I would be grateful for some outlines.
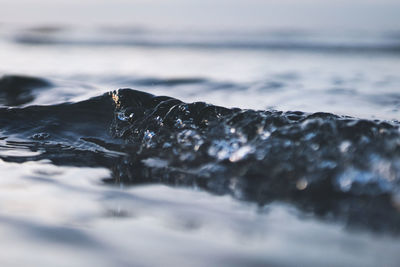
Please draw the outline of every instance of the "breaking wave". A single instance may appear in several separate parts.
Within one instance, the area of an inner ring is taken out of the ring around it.
[[[400,220],[398,209],[400,204],[400,141],[399,122],[393,121],[365,120],[326,113],[309,114],[298,111],[255,110],[231,109],[200,102],[186,103],[171,97],[154,95],[130,89],[120,89],[85,101],[46,106],[8,107],[0,108],[0,151],[23,149],[38,153],[23,155],[0,154],[3,161],[20,162],[46,159],[57,165],[90,166],[100,166],[109,168],[112,174],[104,183],[132,185],[151,183],[162,183],[174,186],[184,186],[202,189],[217,194],[230,194],[238,199],[255,202],[261,205],[277,200],[289,202],[305,210],[326,218],[335,218],[357,226],[363,226],[378,231],[398,232]],[[45,82],[28,80],[23,81],[30,86],[23,88],[50,86]],[[8,98],[7,91],[3,91],[3,100]]]

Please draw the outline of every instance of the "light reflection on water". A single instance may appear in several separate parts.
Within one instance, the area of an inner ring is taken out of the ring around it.
[[[249,203],[239,202],[228,196],[215,196],[208,193],[181,188],[173,188],[159,185],[128,188],[103,186],[99,181],[110,174],[107,169],[98,168],[57,167],[46,161],[30,162],[19,164],[0,161],[2,176],[0,190],[0,219],[2,239],[8,242],[1,244],[0,263],[4,266],[38,265],[43,266],[86,266],[90,265],[107,266],[161,266],[166,262],[180,266],[186,265],[195,266],[300,266],[324,266],[327,262],[331,266],[396,266],[400,259],[397,252],[400,248],[400,244],[396,239],[343,229],[343,225],[324,223],[285,204],[275,202],[261,208]]]
[[[123,16],[118,12],[109,12],[108,5],[118,9],[114,2],[104,5],[105,1],[80,8],[76,18],[65,12],[61,16],[49,7],[36,18],[32,9],[26,8],[17,15],[7,11],[15,4],[2,5],[4,24],[0,24],[0,74],[35,75],[49,80],[53,86],[31,91],[33,101],[25,105],[50,105],[62,102],[84,100],[121,87],[131,87],[156,94],[176,97],[188,102],[204,101],[223,106],[259,109],[274,108],[280,110],[322,111],[371,119],[399,119],[400,101],[400,75],[399,39],[394,31],[392,38],[382,38],[396,9],[387,7],[388,15],[370,18],[367,13],[381,14],[372,5],[364,12],[353,2],[353,9],[345,10],[339,6],[333,7],[341,21],[330,20],[323,17],[334,10],[327,3],[323,3],[326,15],[311,1],[286,2],[301,8],[264,9],[273,16],[258,13],[254,18],[250,2],[244,0],[230,19],[224,6],[234,6],[227,0],[216,10],[206,10],[214,12],[215,21],[199,19],[197,9],[193,6],[174,23],[177,29],[165,25],[159,15],[172,19],[163,9],[155,10],[152,5],[160,1],[151,1],[150,7],[135,10],[139,16],[149,15],[143,28],[133,25],[131,9],[127,8]],[[10,163],[3,160],[34,157],[42,154],[3,141],[0,146],[0,266],[163,266],[168,265],[191,266],[398,266],[400,243],[397,236],[392,237],[363,230],[348,230],[340,220],[324,221],[284,203],[274,202],[262,207],[196,190],[155,185],[124,188],[104,185],[101,180],[110,176],[110,169],[57,166],[46,160],[21,163]],[[357,26],[368,30],[365,36],[363,30],[336,36],[327,31],[324,24],[343,25],[348,31],[356,20],[351,10],[361,16]],[[297,26],[312,27],[305,31],[295,31],[292,20],[282,19],[281,15],[294,14],[290,18],[299,21],[299,16],[314,17],[318,13],[324,19],[315,24],[313,19]],[[237,14],[246,15],[225,32],[207,32],[220,24],[222,18],[225,22],[236,21]],[[273,27],[278,22],[278,31],[260,32],[253,27],[254,21],[264,24],[267,18]],[[27,12],[40,22],[47,20],[44,14],[61,21],[60,26],[48,24],[32,24]],[[205,27],[205,32],[180,31],[190,21]],[[150,167],[162,167],[167,163],[149,158],[145,163]],[[123,23],[123,27],[102,24],[105,20]],[[7,24],[7,20],[21,22],[20,28]],[[65,1],[64,5],[75,13],[77,7]],[[359,178],[357,170],[349,169],[350,177]],[[151,32],[152,27],[169,29],[165,32]],[[307,181],[299,179],[298,189],[306,187]],[[88,11],[96,11],[99,16],[86,17]],[[240,25],[249,27],[251,33],[238,29]],[[240,154],[233,153],[226,158],[235,160]],[[97,21],[101,23],[95,27],[86,25]],[[202,1],[211,7],[214,1]],[[310,6],[317,12],[310,16]],[[275,42],[287,48],[274,47]],[[371,28],[378,30],[368,36]],[[339,52],[335,45],[344,46]],[[387,167],[377,164],[384,172]],[[270,47],[263,48],[263,41]],[[389,45],[396,49],[384,49]]]
[[[33,104],[43,104],[47,105],[61,102],[83,100],[117,88],[130,87],[160,95],[167,95],[187,101],[204,101],[223,106],[259,109],[274,108],[280,110],[299,110],[307,112],[322,111],[371,119],[399,119],[400,99],[398,90],[400,82],[397,72],[400,67],[399,57],[395,54],[374,55],[345,53],[334,54],[314,53],[294,51],[211,50],[203,49],[166,48],[87,46],[21,46],[0,42],[0,60],[5,63],[0,66],[0,74],[17,73],[42,77],[49,79],[53,78],[56,88],[34,92]],[[173,79],[187,82],[170,84]]]

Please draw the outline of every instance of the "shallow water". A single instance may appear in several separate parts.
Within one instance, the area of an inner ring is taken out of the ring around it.
[[[165,265],[220,266],[398,266],[400,208],[400,134],[399,130],[400,86],[400,40],[396,27],[383,27],[391,16],[380,21],[382,27],[364,27],[337,32],[316,27],[265,29],[237,26],[221,29],[214,26],[194,29],[149,24],[144,27],[126,25],[61,23],[57,26],[40,21],[35,24],[5,22],[0,27],[0,86],[0,219],[2,239],[0,262],[2,266],[40,265],[45,266],[161,266]]]

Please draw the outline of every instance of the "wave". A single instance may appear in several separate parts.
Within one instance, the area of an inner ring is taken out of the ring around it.
[[[400,42],[394,33],[345,33],[339,35],[316,32],[279,30],[275,31],[252,31],[248,32],[238,31],[164,31],[136,28],[132,29],[118,28],[87,29],[75,28],[55,28],[49,26],[23,30],[16,30],[8,35],[8,39],[19,44],[30,45],[98,46],[126,46],[158,48],[217,49],[273,50],[316,52],[340,52],[363,53],[398,53],[400,49]]]
[[[20,36],[14,39],[14,41],[20,44],[33,45],[56,45],[79,46],[129,46],[138,47],[161,48],[184,48],[207,49],[233,49],[256,50],[272,50],[293,51],[316,52],[330,52],[373,53],[400,53],[400,44],[384,44],[386,43],[372,45],[359,43],[360,44],[332,43],[317,42],[311,43],[303,42],[299,41],[295,42],[285,42],[287,41],[277,42],[272,41],[258,42],[235,41],[229,42],[199,42],[174,41],[170,42],[139,40],[77,40],[41,38],[30,36]]]
[[[32,91],[50,87],[51,83],[46,80],[34,77],[23,76],[13,75],[6,75],[0,78],[0,105],[11,106],[18,106],[29,103],[35,99],[32,93]]]
[[[0,155],[1,160],[17,162],[47,159],[58,165],[91,166],[101,166],[109,168],[113,174],[103,182],[131,185],[150,183],[163,183],[175,186],[190,186],[218,194],[229,194],[241,200],[255,202],[261,205],[278,200],[292,203],[323,218],[335,218],[356,226],[360,226],[376,231],[399,233],[400,214],[398,210],[400,184],[400,135],[398,122],[372,121],[325,113],[310,114],[297,111],[253,110],[233,109],[216,106],[202,102],[188,103],[166,96],[156,96],[143,92],[130,89],[120,89],[85,101],[47,106],[30,106],[23,108],[0,108],[0,150],[23,148],[40,154],[15,156]]]

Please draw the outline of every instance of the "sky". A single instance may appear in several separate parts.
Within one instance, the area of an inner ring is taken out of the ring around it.
[[[232,28],[255,29],[278,28],[319,28],[340,30],[345,29],[377,29],[400,30],[400,0],[355,0],[351,1],[337,0],[333,1],[323,0],[208,0],[116,0],[112,1],[98,0],[82,0],[78,1],[58,0],[0,0],[0,24],[74,24],[133,25],[164,28],[191,28],[213,28],[228,29]]]

